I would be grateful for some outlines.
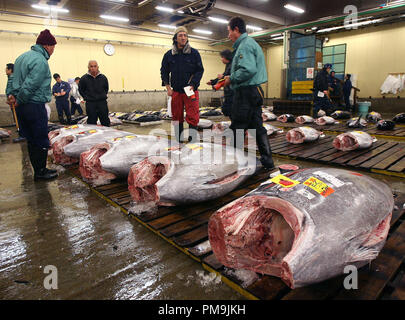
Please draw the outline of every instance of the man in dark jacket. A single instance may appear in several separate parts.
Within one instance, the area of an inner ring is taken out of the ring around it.
[[[53,77],[56,82],[53,87],[52,93],[55,97],[56,101],[56,106],[58,114],[59,122],[62,124],[71,124],[71,114],[69,106],[69,94],[71,89],[70,84],[66,82],[61,80],[60,74],[54,73]],[[65,123],[63,113],[65,113],[67,120]]]
[[[333,106],[330,101],[329,92],[329,83],[328,85],[329,74],[332,68],[332,64],[325,64],[322,70],[316,75],[314,82],[314,106],[313,113],[314,117],[318,117],[318,112],[322,109],[328,114],[333,113]]]
[[[199,122],[199,94],[198,89],[204,70],[201,57],[198,51],[189,45],[187,29],[183,26],[176,29],[173,39],[173,48],[164,55],[161,66],[161,73],[162,85],[166,86],[168,96],[172,96],[172,118],[175,131],[175,135],[178,142],[182,142],[182,137],[184,117],[184,107],[186,112],[186,121],[189,125],[189,136],[188,141],[196,141],[197,137],[197,126]],[[185,92],[184,88],[189,86],[194,92],[194,96],[188,96]]]
[[[217,81],[221,80],[225,78],[223,77],[230,76],[231,72],[232,62],[232,53],[228,48],[220,53],[220,55],[222,59],[222,61],[226,66],[225,70],[223,74],[219,74],[217,78],[210,81],[206,84],[214,86],[219,82]],[[226,86],[225,88],[224,86],[224,102],[222,108],[221,108],[224,115],[230,117],[231,115],[233,99],[233,92],[230,86]]]
[[[52,96],[51,87],[51,75],[48,62],[49,58],[53,53],[57,42],[49,30],[43,30],[37,38],[36,45],[32,46],[30,51],[24,53],[16,59],[14,67],[14,76],[8,101],[9,105],[15,105],[20,127],[21,133],[27,140],[28,151],[31,163],[34,169],[34,180],[41,179],[47,180],[52,179],[58,176],[55,170],[50,170],[46,168],[48,151],[50,144],[48,137],[48,118],[45,103],[49,102]]]
[[[352,111],[352,107],[350,101],[350,97],[353,86],[352,85],[351,78],[351,74],[347,74],[345,78],[345,80],[343,88],[343,93],[346,106],[346,108],[345,106],[346,111]]]
[[[109,113],[107,102],[107,95],[109,90],[109,86],[107,77],[99,72],[99,67],[97,61],[93,60],[89,61],[88,68],[88,73],[82,76],[79,83],[79,92],[80,94],[86,102],[86,112],[88,116],[87,124],[97,124],[97,120],[100,120],[101,125],[106,126],[110,126]]]

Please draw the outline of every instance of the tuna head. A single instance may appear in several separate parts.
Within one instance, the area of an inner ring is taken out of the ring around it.
[[[152,202],[162,205],[174,205],[200,202],[214,199],[225,195],[233,190],[256,171],[256,159],[253,155],[245,157],[243,152],[221,145],[205,143],[198,144],[190,144],[178,150],[173,150],[166,156],[149,157],[143,161],[132,167],[128,180],[129,188],[132,196],[136,203]]]
[[[237,269],[246,269],[279,277],[292,288],[308,285],[342,274],[345,266],[350,265],[360,267],[375,259],[385,242],[388,233],[394,202],[390,188],[380,181],[348,171],[324,168],[315,168],[295,172],[289,177],[280,176],[275,178],[244,197],[231,203],[214,214],[209,220],[209,241],[218,260],[226,266]]]

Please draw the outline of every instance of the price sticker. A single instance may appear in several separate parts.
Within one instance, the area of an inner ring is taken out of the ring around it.
[[[330,187],[326,184],[320,180],[314,177],[312,177],[305,181],[304,184],[305,185],[309,187],[321,195],[326,198],[327,197],[335,192],[335,190]]]
[[[293,180],[283,175],[279,175],[270,180],[271,182],[279,185],[285,188],[291,188],[296,186],[300,184],[300,182],[298,181]]]

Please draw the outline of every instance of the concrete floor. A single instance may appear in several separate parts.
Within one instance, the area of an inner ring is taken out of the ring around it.
[[[34,183],[25,143],[13,145],[11,141],[0,144],[0,299],[200,299],[245,299],[225,285],[209,277],[200,265],[134,221],[126,217],[118,210],[99,198],[80,182],[63,171],[55,181]],[[43,268],[48,265],[55,265],[58,271],[58,290],[45,290],[43,283],[46,276]],[[405,184],[403,179],[372,174],[370,175],[389,184],[395,193],[405,193]],[[140,127],[133,125],[123,125],[120,129],[140,134],[146,134],[157,127]],[[306,167],[321,166],[314,163],[295,161],[291,163]],[[292,162],[275,158],[276,165]],[[170,129],[169,121],[158,127]]]

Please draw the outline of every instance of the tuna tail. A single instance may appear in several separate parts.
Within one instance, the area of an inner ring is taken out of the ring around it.
[[[370,261],[375,259],[378,255],[380,251],[386,240],[390,227],[390,222],[393,214],[389,214],[378,226],[369,233],[363,235],[357,238],[357,243],[361,244],[355,249],[348,262],[349,263],[364,261]]]

